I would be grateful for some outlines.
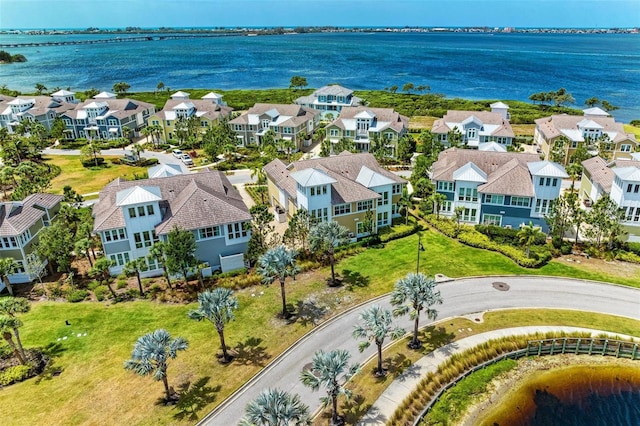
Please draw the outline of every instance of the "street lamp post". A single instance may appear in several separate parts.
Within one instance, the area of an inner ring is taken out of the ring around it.
[[[417,255],[417,259],[416,274],[419,273],[420,256],[420,252],[425,250],[422,244],[421,243],[421,235],[422,234],[418,233],[418,240]]]

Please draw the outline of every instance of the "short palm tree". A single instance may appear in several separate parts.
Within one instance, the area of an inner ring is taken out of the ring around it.
[[[385,338],[389,336],[393,339],[399,338],[405,334],[405,330],[399,327],[393,327],[392,322],[392,312],[384,309],[378,305],[374,305],[369,308],[365,309],[360,315],[361,324],[356,325],[353,334],[354,338],[359,339],[366,339],[358,345],[361,353],[373,342],[377,345],[377,358],[378,362],[377,366],[376,375],[380,376],[384,375],[384,371],[382,367],[382,348]]]
[[[421,344],[418,338],[419,322],[420,313],[424,310],[427,316],[430,320],[435,320],[438,313],[436,309],[430,308],[436,304],[442,304],[443,300],[439,291],[434,291],[436,284],[435,280],[420,273],[409,273],[406,277],[397,281],[391,296],[391,304],[394,306],[393,315],[398,316],[409,313],[410,317],[414,322],[413,338],[409,345],[413,349],[419,348]]]
[[[167,360],[177,358],[177,352],[188,349],[188,343],[184,338],[180,337],[172,338],[169,332],[163,329],[158,329],[139,338],[134,347],[130,360],[125,361],[124,368],[134,372],[142,376],[153,375],[154,380],[162,380],[164,385],[166,398],[167,402],[172,399],[171,390],[168,383],[167,374]]]
[[[8,277],[8,275],[12,274],[15,270],[18,265],[13,258],[9,257],[0,258],[0,278],[4,283],[6,287],[9,294],[13,296],[13,289]]]
[[[538,228],[534,227],[532,222],[530,221],[529,225],[522,227],[520,231],[516,235],[519,241],[525,248],[527,258],[531,257],[530,256],[530,247],[542,233]]]
[[[207,318],[215,327],[219,335],[223,356],[223,362],[228,362],[231,360],[227,352],[224,336],[224,329],[226,324],[234,319],[233,311],[238,309],[238,299],[234,296],[231,290],[224,288],[218,288],[212,291],[208,290],[198,295],[199,307],[195,310],[191,310],[188,314],[189,318],[200,321]]]
[[[338,395],[344,395],[348,400],[351,396],[351,391],[343,386],[360,370],[360,364],[347,365],[351,356],[347,350],[335,350],[327,352],[320,350],[314,354],[311,369],[303,371],[301,378],[302,383],[316,392],[321,386],[325,388],[328,396],[320,398],[324,408],[330,404],[332,408],[331,417],[331,421],[332,425],[342,424],[340,416],[338,414]]]
[[[281,288],[282,308],[282,317],[287,319],[288,315],[286,304],[285,281],[287,277],[294,277],[300,271],[296,264],[295,259],[296,254],[295,250],[289,250],[283,244],[269,250],[259,257],[257,271],[263,278],[263,283],[268,285],[278,280]]]
[[[0,299],[0,315],[2,315],[17,319],[16,314],[27,313],[30,311],[30,304],[27,299],[18,297],[4,297]],[[22,344],[18,329],[23,323],[19,320],[13,322],[12,330],[16,340],[17,348],[24,359],[27,358]]]
[[[331,267],[331,284],[336,285],[334,266],[335,264],[335,249],[340,246],[347,244],[349,240],[348,236],[349,230],[335,221],[319,222],[311,228],[309,233],[310,249],[314,252],[323,254],[327,256]]]
[[[277,389],[269,389],[264,391],[253,401],[248,404],[246,408],[246,417],[239,423],[243,426],[299,426],[311,424],[311,420],[308,406],[302,403],[299,395],[292,395],[284,391]]]
[[[23,325],[21,320],[17,318],[6,315],[0,315],[0,333],[14,353],[14,354],[21,364],[26,364],[26,358],[23,353],[19,350],[17,345],[13,340],[13,332]]]

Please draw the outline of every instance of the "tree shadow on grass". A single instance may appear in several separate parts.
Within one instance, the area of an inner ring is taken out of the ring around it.
[[[427,326],[420,330],[419,334],[419,338],[422,343],[422,352],[426,354],[431,352],[446,345],[453,343],[455,338],[455,334],[446,332],[444,327]]]
[[[301,324],[305,326],[310,325],[317,325],[318,321],[319,320],[324,317],[328,310],[326,306],[319,305],[316,301],[298,301],[296,307],[296,311],[297,313],[296,318]]]
[[[266,352],[266,348],[260,344],[264,341],[260,338],[254,337],[249,337],[243,342],[238,343],[232,350],[234,357],[234,362],[246,365],[257,365],[263,367],[269,358],[269,354]]]
[[[364,276],[358,272],[345,269],[342,272],[342,281],[346,286],[347,290],[352,291],[357,287],[366,287],[370,284],[370,279],[368,276]]]
[[[344,416],[345,422],[347,424],[357,424],[367,413],[372,406],[372,404],[365,401],[365,398],[360,394],[352,396],[349,400],[344,401],[340,408],[340,414]],[[372,413],[377,420],[380,416],[380,415],[376,413]],[[323,413],[330,419],[330,411]]]
[[[58,358],[67,349],[59,342],[52,342],[41,349],[42,357],[46,360],[46,364],[34,382],[38,385],[43,380],[50,380],[54,377],[59,376],[64,369],[60,366],[55,365],[56,358]]]
[[[198,413],[209,404],[215,400],[217,393],[222,389],[220,385],[213,387],[207,385],[211,377],[203,377],[194,383],[188,382],[179,386],[178,391],[179,398],[174,408],[179,411],[173,415],[174,419],[182,420],[197,421],[199,418]]]

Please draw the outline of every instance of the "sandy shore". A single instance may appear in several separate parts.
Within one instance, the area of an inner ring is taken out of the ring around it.
[[[637,361],[607,357],[580,355],[557,355],[559,356],[539,357],[521,360],[516,368],[498,377],[491,382],[485,392],[480,395],[474,403],[459,420],[456,424],[466,426],[472,426],[481,425],[484,418],[490,413],[492,408],[511,397],[529,379],[534,377],[537,372],[575,365],[603,365],[601,364],[638,367]]]

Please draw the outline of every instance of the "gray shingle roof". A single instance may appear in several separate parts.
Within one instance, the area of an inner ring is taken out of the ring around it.
[[[132,187],[159,187],[162,199],[161,204],[166,207],[161,223],[156,226],[156,234],[168,233],[173,227],[178,226],[184,229],[195,229],[228,223],[251,220],[251,216],[238,191],[233,187],[224,173],[207,169],[198,173],[131,181],[116,179],[102,189],[98,203],[94,207],[93,213],[95,218],[94,232],[124,227],[125,223],[122,209],[116,206],[117,193]]]
[[[580,140],[578,137],[570,137],[575,133],[581,137],[582,133],[578,128],[578,124],[585,120],[584,116],[560,114],[535,120],[536,127],[546,140],[550,140],[563,134],[574,140]],[[612,142],[618,142],[628,140],[635,142],[636,140],[634,135],[630,133],[626,133],[622,123],[616,122],[614,118],[609,116],[597,116],[589,116],[587,120],[591,121],[602,127],[602,130],[610,135]]]
[[[37,206],[47,209],[53,208],[57,204],[63,199],[63,195],[45,194],[33,194],[28,197],[22,202],[10,202],[0,204],[0,236],[17,236],[23,233],[45,215],[45,210],[34,207]]]

